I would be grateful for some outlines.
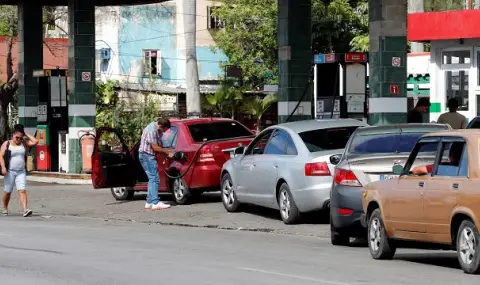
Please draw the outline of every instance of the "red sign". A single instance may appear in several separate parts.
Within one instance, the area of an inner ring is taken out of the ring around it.
[[[332,54],[325,54],[325,63],[330,63],[335,62],[336,59],[335,54],[331,53]]]
[[[390,85],[390,94],[394,94],[395,95],[399,94],[399,86],[397,85]]]
[[[367,54],[365,53],[346,53],[345,56],[345,62],[367,62]]]

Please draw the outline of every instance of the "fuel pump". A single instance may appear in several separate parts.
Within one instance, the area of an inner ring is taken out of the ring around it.
[[[37,135],[40,129],[47,139],[48,143],[43,152],[43,161],[39,166],[39,161],[42,157],[40,152],[37,150],[37,169],[42,171],[63,172],[68,172],[68,153],[67,149],[68,135],[68,113],[67,90],[67,70],[58,68],[56,69],[47,69],[34,71],[33,76],[37,78],[38,82],[38,96],[37,119],[38,124],[37,129]]]
[[[366,121],[368,115],[367,110],[367,53],[350,53],[338,54],[332,53],[330,54],[316,54],[314,57],[314,113],[317,119],[342,118],[354,118]]]

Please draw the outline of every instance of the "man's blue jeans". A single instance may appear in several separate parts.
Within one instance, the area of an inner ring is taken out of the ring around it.
[[[158,166],[157,161],[155,156],[140,152],[139,157],[140,162],[148,178],[148,186],[147,199],[147,203],[155,205],[160,202],[158,193],[159,189],[159,184],[160,178],[159,180]]]

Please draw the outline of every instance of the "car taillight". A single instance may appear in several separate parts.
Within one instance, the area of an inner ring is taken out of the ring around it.
[[[210,149],[205,147],[201,149],[198,156],[197,163],[202,164],[210,164],[215,162],[214,156]]]
[[[305,176],[331,176],[331,175],[330,171],[326,162],[319,162],[315,163],[306,163],[305,166]]]
[[[362,186],[355,175],[351,170],[340,169],[336,169],[335,171],[334,180],[336,184],[342,185],[356,187],[360,187]]]

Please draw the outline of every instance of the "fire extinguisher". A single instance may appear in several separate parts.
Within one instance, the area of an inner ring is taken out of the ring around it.
[[[82,130],[78,132],[80,146],[82,154],[82,170],[84,173],[91,174],[92,172],[92,164],[91,159],[93,152],[95,141],[95,135],[93,131],[86,130]],[[82,135],[80,134],[83,133]]]

